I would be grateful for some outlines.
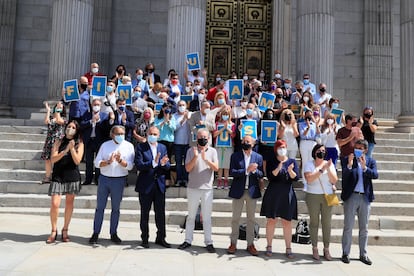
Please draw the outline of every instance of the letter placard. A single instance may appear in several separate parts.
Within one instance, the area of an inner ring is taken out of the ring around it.
[[[231,137],[227,129],[225,130],[217,136],[217,140],[216,147],[231,147]],[[220,130],[224,128],[224,125],[218,125],[218,130]]]
[[[292,104],[293,105],[289,105],[288,108],[289,109],[292,111],[295,116],[299,116],[300,114],[301,109],[300,105]]]
[[[336,122],[339,126],[341,123],[342,114],[344,113],[344,110],[342,109],[332,109],[331,112],[335,117]]]
[[[93,76],[92,81],[92,87],[91,96],[102,97],[104,97],[106,92],[106,88],[107,78],[106,76]]]
[[[200,67],[199,53],[197,52],[193,53],[186,54],[186,59],[188,63],[188,70],[190,71],[195,70],[199,70],[201,66]]]
[[[204,125],[196,125],[193,130],[192,133],[192,141],[195,142],[197,141],[197,133],[199,129],[205,128],[207,127],[203,124]]]
[[[274,104],[275,98],[275,96],[276,95],[264,92],[260,95],[258,107],[261,112],[265,112],[266,110],[270,108],[272,109]]]
[[[182,100],[188,103],[192,101],[193,96],[191,95],[180,95],[180,100]]]
[[[241,120],[241,124],[243,125],[241,131],[241,139],[243,139],[245,135],[249,135],[253,137],[255,139],[257,139],[257,124],[256,120]]]
[[[277,139],[277,130],[278,126],[277,121],[269,120],[262,120],[261,123],[261,140],[262,142],[271,143],[275,143]]]
[[[64,81],[63,86],[64,92],[65,90],[64,96],[64,100],[65,102],[78,101],[80,98],[79,94],[78,85],[77,79],[74,79],[70,80]]]
[[[122,97],[126,99],[126,105],[131,105],[132,103],[132,94],[131,96],[132,86],[130,85],[118,85],[117,90],[119,97]]]
[[[160,110],[161,111],[163,104],[164,103],[156,103],[155,105],[155,109],[154,110],[156,114],[159,114]]]
[[[244,94],[244,89],[243,80],[239,79],[236,80],[232,79],[228,81],[229,83],[229,97],[232,101],[233,99],[237,100],[241,100]]]

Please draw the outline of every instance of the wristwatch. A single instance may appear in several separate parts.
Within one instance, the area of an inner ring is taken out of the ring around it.
[[[319,169],[319,172],[322,174],[325,172],[321,169]]]

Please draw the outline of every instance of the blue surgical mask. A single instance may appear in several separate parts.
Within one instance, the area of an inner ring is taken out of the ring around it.
[[[247,116],[248,115],[252,115],[253,113],[253,109],[248,108],[249,109],[246,109]]]
[[[107,86],[106,88],[106,92],[111,93],[113,91],[113,87],[111,86]]]
[[[186,107],[184,106],[179,106],[178,109],[180,113],[182,113],[186,111]]]
[[[332,107],[333,109],[337,109],[339,107],[339,103],[332,103]]]
[[[360,149],[354,149],[354,154],[356,158],[360,158],[364,153],[364,151]]]
[[[126,107],[125,105],[122,105],[117,108],[122,112],[124,112]]]
[[[121,144],[124,140],[125,139],[125,135],[121,134],[123,135],[115,135],[114,139],[117,144]]]
[[[141,94],[140,92],[135,92],[134,95],[134,97],[139,98]]]
[[[141,75],[138,75],[136,76],[138,81],[142,80],[143,76],[144,75],[139,74]]]
[[[291,87],[291,85],[287,83],[284,84],[285,89],[290,89]]]
[[[219,105],[223,105],[225,102],[225,100],[221,98],[217,100],[217,101]]]
[[[310,81],[308,80],[310,79],[304,79],[303,81],[304,85],[308,85]]]
[[[148,139],[147,137],[149,143],[152,144],[156,142],[157,142],[158,137],[155,135],[148,135]]]
[[[222,119],[225,121],[227,121],[229,118],[229,116],[227,115],[222,115]]]

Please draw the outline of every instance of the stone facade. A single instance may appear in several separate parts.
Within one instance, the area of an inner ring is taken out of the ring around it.
[[[401,102],[401,92],[409,96],[412,85],[400,86],[401,42],[413,45],[413,34],[405,35],[400,41],[400,29],[409,30],[408,23],[400,21],[401,6],[407,7],[404,16],[411,23],[413,15],[413,5],[410,1],[384,0],[274,0],[272,5],[274,14],[271,64],[276,69],[282,69],[283,75],[298,79],[306,72],[311,74],[311,80],[317,84],[320,80],[328,83],[328,92],[341,99],[341,107],[359,115],[363,107],[368,105],[375,107],[377,117],[395,119],[400,115],[402,106],[406,108]],[[94,61],[100,63],[102,72],[112,76],[117,65],[125,64],[128,72],[133,73],[137,67],[144,67],[147,62],[156,64],[156,71],[163,79],[170,68],[175,68],[179,73],[183,72],[184,58],[182,53],[199,46],[198,53],[204,53],[205,0],[97,0],[93,1],[73,0],[70,7],[88,6],[91,16],[85,13],[76,28],[92,29],[92,37],[79,43],[81,49],[66,49],[65,53],[89,51],[83,55],[74,56],[70,63],[73,67],[71,78],[77,78],[89,70],[88,64]],[[2,91],[2,104],[12,106],[16,111],[19,107],[39,108],[44,99],[58,97],[58,91],[52,85],[59,87],[65,76],[60,67],[69,62],[59,62],[59,56],[53,56],[56,42],[52,31],[58,28],[53,10],[54,5],[61,4],[62,0],[16,0],[16,10],[0,11],[15,19],[11,26],[15,28],[13,44],[4,45],[12,56],[12,76],[1,87],[10,87],[9,93]],[[187,40],[194,35],[199,36],[192,43],[177,47],[177,42]],[[7,68],[7,59],[0,55],[0,68]],[[414,112],[412,107],[403,112],[409,116]],[[64,26],[69,33],[73,26]],[[185,29],[179,29],[179,24],[185,25]],[[412,57],[401,57],[412,61]],[[184,19],[176,16],[187,15]],[[323,51],[318,53],[320,47]]]

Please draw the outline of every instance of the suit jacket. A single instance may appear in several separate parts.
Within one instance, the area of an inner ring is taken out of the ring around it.
[[[343,166],[342,173],[342,188],[341,197],[343,201],[345,201],[350,198],[355,189],[356,185],[358,181],[358,163],[356,158],[354,158],[353,165],[349,170],[347,166]],[[373,158],[366,157],[366,170],[363,174],[364,195],[369,203],[375,199],[374,194],[372,182],[372,179],[377,179],[378,177],[376,162]],[[345,163],[343,164],[348,164],[348,157],[345,157]]]
[[[96,142],[100,145],[104,142],[108,140],[110,140],[109,131],[110,130],[109,125],[109,118],[107,113],[101,112],[99,113],[100,119],[100,121],[96,123],[95,128],[95,136]],[[92,125],[91,121],[92,117],[92,112],[86,112],[81,118],[81,124],[80,124],[83,141],[86,146],[89,141],[91,136],[92,130]]]
[[[161,80],[160,76],[154,72],[154,84],[158,82],[162,83]],[[149,84],[149,80],[147,80],[148,76],[148,73],[144,73],[143,78],[145,81],[146,79]]]
[[[157,153],[160,153],[160,157],[159,161],[158,166],[154,168],[152,163],[154,158],[150,146],[148,142],[136,145],[135,154],[135,164],[139,173],[138,177],[136,182],[135,191],[139,193],[148,194],[157,184],[162,193],[165,193],[165,175],[170,168],[170,164],[169,160],[164,166],[161,166],[160,162],[163,156],[167,156],[167,150],[166,146],[160,143],[157,144]]]
[[[123,125],[125,128],[125,139],[130,142],[132,141],[132,134],[134,127],[135,129],[135,124],[134,113],[131,111],[127,109],[125,110],[126,114],[126,121],[125,126],[121,121],[121,124],[119,124],[119,115],[118,111],[116,111],[114,112],[115,118],[112,126],[111,127],[114,125]]]
[[[245,189],[246,177],[249,177],[249,182],[248,191],[251,198],[260,198],[261,194],[259,185],[259,181],[263,176],[263,159],[261,155],[253,151],[251,153],[250,163],[257,163],[258,165],[257,171],[246,176],[246,169],[245,164],[244,155],[242,151],[233,153],[231,157],[230,168],[230,175],[233,176],[233,181],[229,193],[229,197],[237,199],[240,199],[243,195]]]

